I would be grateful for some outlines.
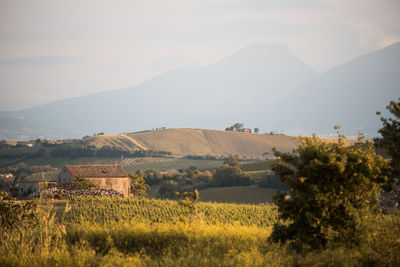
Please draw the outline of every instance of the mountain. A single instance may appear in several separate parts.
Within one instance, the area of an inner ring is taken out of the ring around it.
[[[23,117],[0,117],[0,139],[11,140],[30,140],[40,138],[55,138],[55,135],[50,131],[44,127],[29,118]]]
[[[375,115],[376,111],[384,111],[390,100],[397,100],[400,96],[400,42],[383,49],[360,57],[321,74],[296,90],[296,95],[287,100],[288,113],[281,119],[293,122],[292,127],[305,129],[304,133],[318,132],[320,134],[327,134],[337,123],[350,135],[356,135],[358,130],[362,132],[373,136],[381,126],[379,118]]]
[[[279,105],[280,101],[286,98],[295,87],[316,76],[316,72],[293,55],[284,47],[262,44],[252,44],[238,51],[234,54],[212,65],[195,69],[181,69],[172,71],[153,78],[142,84],[121,90],[112,91],[57,101],[40,106],[16,112],[1,112],[0,116],[25,116],[33,119],[45,127],[57,133],[59,138],[81,137],[85,135],[100,132],[112,133],[143,130],[162,126],[169,127],[224,128],[238,121],[242,121],[260,128],[266,128],[273,127],[274,121],[279,121],[275,114],[266,112],[271,107]]]
[[[400,79],[399,71],[400,53],[400,42],[381,50],[359,57],[324,73],[319,74],[283,47],[264,44],[252,44],[213,64],[202,68],[191,68],[175,70],[155,77],[142,84],[123,89],[56,101],[40,106],[16,112],[0,112],[0,117],[21,116],[30,118],[61,138],[80,137],[100,132],[113,133],[129,132],[162,127],[172,128],[183,127],[221,129],[238,122],[244,122],[247,127],[257,127],[264,131],[279,130],[291,135],[317,133],[323,135],[333,133],[333,125],[340,124],[348,135],[355,135],[358,129],[371,136],[376,135],[380,122],[375,113],[378,109],[382,111],[390,100],[399,98]]]

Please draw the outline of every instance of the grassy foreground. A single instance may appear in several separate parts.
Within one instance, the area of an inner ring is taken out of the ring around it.
[[[370,223],[371,227],[360,246],[350,248],[340,247],[298,254],[285,246],[268,242],[273,223],[277,221],[277,209],[271,205],[251,205],[200,203],[192,205],[184,202],[156,200],[80,198],[67,204],[64,214],[57,218],[52,213],[51,203],[41,203],[36,214],[37,221],[28,225],[22,224],[13,229],[1,229],[0,248],[0,266],[296,266],[397,266],[400,262],[400,220],[398,215],[380,215]]]

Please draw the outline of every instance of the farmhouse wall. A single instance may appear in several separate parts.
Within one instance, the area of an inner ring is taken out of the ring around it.
[[[130,183],[130,178],[126,177],[123,178],[119,177],[115,178],[111,177],[106,177],[108,178],[88,178],[86,179],[97,185],[101,188],[106,189],[113,189],[127,196],[129,195]]]
[[[30,195],[28,194],[34,193],[39,195],[42,190],[45,189],[50,188],[48,187],[53,186],[57,183],[51,182],[31,181],[26,181],[24,182],[20,182],[19,185],[19,190],[18,192],[19,196],[26,195]]]
[[[61,183],[71,183],[73,179],[73,177],[69,171],[64,167],[60,173],[58,177],[58,182]]]
[[[19,192],[18,192],[20,196],[25,195],[32,193],[36,193],[39,192],[39,182],[20,182],[19,185]]]

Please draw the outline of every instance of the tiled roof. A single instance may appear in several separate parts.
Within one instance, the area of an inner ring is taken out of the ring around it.
[[[65,168],[70,172],[73,177],[82,176],[80,177],[91,178],[113,178],[128,177],[127,173],[124,170],[121,165],[115,164],[113,165],[66,165]]]
[[[46,172],[42,172],[36,173],[29,175],[22,180],[25,182],[37,182],[44,181],[46,182],[57,181],[57,176],[58,178],[59,171],[48,171]]]

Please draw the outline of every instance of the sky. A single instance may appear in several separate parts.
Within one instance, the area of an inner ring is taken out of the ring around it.
[[[254,42],[272,43],[285,46],[294,54],[318,71],[322,72],[359,56],[385,47],[400,41],[400,1],[396,0],[284,0],[276,1],[254,0],[150,0],[143,1],[127,0],[64,0],[0,0],[0,110],[17,110],[43,104],[59,99],[80,96],[98,92],[124,88],[144,82],[150,78],[173,69],[187,67],[201,67],[215,62]]]

